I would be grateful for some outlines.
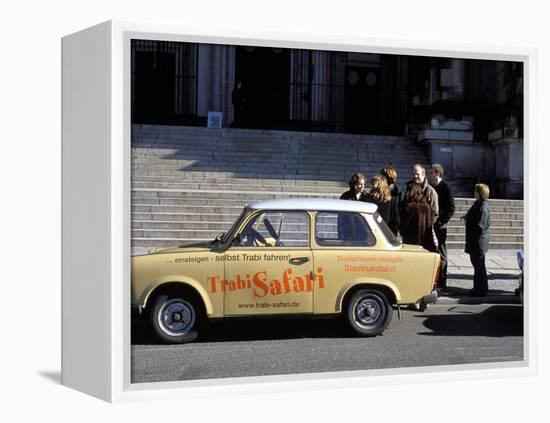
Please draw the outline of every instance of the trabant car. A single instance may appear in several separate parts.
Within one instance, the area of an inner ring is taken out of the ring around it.
[[[131,303],[140,313],[148,316],[153,330],[162,342],[181,343],[193,341],[205,322],[212,319],[266,316],[341,316],[353,333],[362,336],[373,336],[383,333],[392,319],[394,306],[417,304],[420,308],[436,301],[436,282],[441,257],[415,245],[404,245],[395,236],[377,212],[377,206],[371,203],[326,199],[262,200],[246,206],[241,215],[228,232],[208,242],[154,250],[145,255],[133,256],[131,267]]]

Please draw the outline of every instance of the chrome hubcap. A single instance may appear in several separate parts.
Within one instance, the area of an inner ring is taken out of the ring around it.
[[[365,329],[370,329],[378,325],[385,318],[386,312],[384,305],[381,299],[376,296],[370,295],[362,298],[357,302],[354,311],[354,320],[357,325]]]
[[[191,330],[195,322],[195,312],[193,306],[186,301],[179,299],[174,299],[165,303],[160,310],[158,314],[158,319],[159,327],[167,334],[171,336],[180,336],[185,334]]]

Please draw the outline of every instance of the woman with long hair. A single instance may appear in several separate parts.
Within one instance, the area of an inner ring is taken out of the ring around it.
[[[397,184],[397,180],[398,176],[396,169],[392,166],[388,166],[381,170],[380,173],[386,180],[389,189],[393,198],[395,198],[397,203],[398,209],[401,203],[403,194],[400,188]]]
[[[397,200],[398,199],[392,196],[385,178],[381,176],[375,176],[370,179],[371,189],[364,199],[367,201],[376,204],[378,207],[378,212],[390,228],[395,235],[397,235],[399,228],[399,213]]]

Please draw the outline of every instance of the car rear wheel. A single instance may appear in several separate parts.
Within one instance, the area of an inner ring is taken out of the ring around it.
[[[386,297],[383,293],[377,290],[369,289],[363,289],[353,293],[347,304],[346,316],[349,325],[353,332],[362,336],[375,336],[381,334],[387,328],[393,317],[393,310]]]
[[[199,310],[193,302],[187,299],[182,298],[175,296],[161,295],[155,299],[151,313],[151,321],[153,329],[156,335],[161,341],[169,343],[184,343],[193,341],[198,335],[197,328],[201,318]]]

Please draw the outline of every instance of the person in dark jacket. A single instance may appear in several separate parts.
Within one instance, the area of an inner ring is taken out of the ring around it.
[[[346,200],[365,201],[366,192],[364,191],[366,183],[366,177],[360,172],[353,174],[348,183],[349,187],[349,190],[343,193],[340,197],[340,199]]]
[[[438,198],[439,216],[437,220],[434,224],[434,231],[438,241],[438,249],[441,259],[441,264],[438,282],[438,289],[442,291],[447,290],[447,248],[446,244],[447,234],[447,225],[454,214],[455,210],[455,203],[451,188],[443,179],[444,174],[444,170],[442,166],[438,164],[432,164],[430,174],[430,181],[432,186],[438,194]]]
[[[377,205],[379,214],[387,224],[394,234],[397,235],[399,228],[399,212],[397,204],[397,198],[392,197],[385,178],[381,176],[375,176],[370,179],[371,188],[366,197],[366,201],[370,202]]]
[[[474,195],[476,200],[472,206],[462,218],[465,220],[466,230],[466,235],[465,252],[469,254],[471,262],[474,268],[474,287],[470,294],[473,296],[485,296],[488,291],[488,281],[485,263],[485,255],[488,251],[490,238],[490,213],[488,201],[490,191],[488,186],[484,184],[476,184],[474,191]]]
[[[357,215],[341,213],[338,216],[338,228],[339,238],[347,241],[351,241],[356,239],[360,239],[364,226],[360,224],[362,223],[357,221]],[[343,200],[362,201],[366,201],[366,191],[365,193],[366,177],[361,173],[358,172],[353,174],[348,183],[349,187],[349,190],[343,193],[339,198]]]
[[[432,228],[434,220],[434,213],[423,192],[423,187],[421,183],[411,182],[404,197],[403,201],[400,225],[400,232],[402,236],[403,243],[420,245],[430,251],[437,252],[437,247],[435,242]]]

